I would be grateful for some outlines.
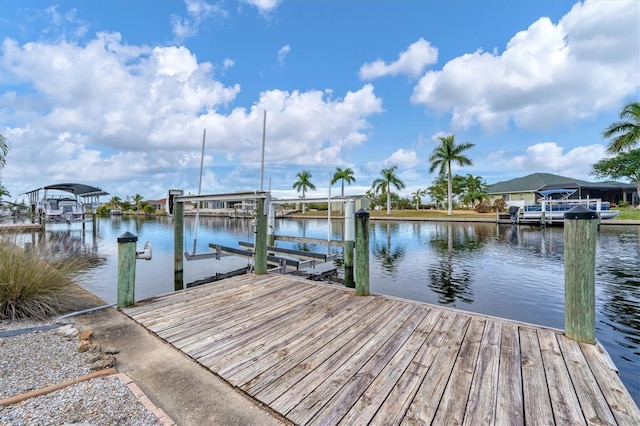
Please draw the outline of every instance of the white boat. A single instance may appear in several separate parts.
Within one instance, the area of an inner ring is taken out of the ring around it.
[[[84,220],[84,208],[78,199],[74,197],[63,195],[53,195],[49,194],[46,198],[44,198],[39,202],[37,212],[45,215],[45,220],[71,223]]]
[[[577,191],[569,188],[537,191],[543,197],[537,200],[539,204],[530,205],[526,205],[520,208],[519,215],[519,219],[525,221],[541,221],[544,213],[544,220],[548,222],[559,221],[563,221],[565,213],[571,209],[579,205],[587,208],[596,212],[601,219],[612,219],[619,215],[619,210],[612,210],[609,202],[594,198],[586,199],[574,199],[568,198]],[[553,198],[555,194],[561,198]]]
[[[99,201],[99,196],[109,194],[98,188],[82,184],[70,183],[64,183],[62,184],[50,185],[27,192],[34,214],[41,220],[52,222],[64,222],[68,223],[77,222],[85,221],[85,213],[87,209],[92,210],[98,207]]]

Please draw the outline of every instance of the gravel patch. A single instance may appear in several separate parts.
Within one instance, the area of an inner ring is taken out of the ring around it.
[[[69,424],[102,425],[162,425],[155,415],[145,408],[122,380],[114,376],[103,376],[68,386],[54,392],[7,406],[0,406],[0,426],[29,425],[65,425]],[[90,361],[96,354],[78,352],[79,340],[75,335],[63,334],[56,329],[0,338],[0,399],[6,398],[74,379],[88,374],[92,371]],[[4,331],[43,326],[53,324],[44,322],[5,322],[0,322],[0,331]]]

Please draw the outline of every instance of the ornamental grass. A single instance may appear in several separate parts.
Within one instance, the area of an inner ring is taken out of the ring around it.
[[[47,241],[36,246],[21,244],[17,237],[4,235],[0,235],[0,320],[18,320],[23,319],[42,320],[65,313],[83,309],[95,304],[89,301],[85,292],[80,289],[73,280],[74,275],[96,264],[97,260],[94,256],[89,256],[74,252],[65,247],[64,241]]]

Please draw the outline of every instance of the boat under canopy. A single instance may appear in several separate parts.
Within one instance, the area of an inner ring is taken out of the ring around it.
[[[99,203],[99,197],[108,193],[99,188],[88,185],[76,183],[59,183],[38,188],[24,193],[28,196],[31,205],[34,212],[43,212],[45,220],[56,221],[63,220],[67,222],[78,221],[84,221],[85,207],[90,206],[95,209]],[[59,191],[64,194],[53,195],[50,191]]]

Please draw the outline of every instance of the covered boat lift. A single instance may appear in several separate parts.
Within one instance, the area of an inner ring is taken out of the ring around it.
[[[97,187],[84,184],[74,183],[60,183],[44,186],[23,193],[28,196],[31,207],[32,214],[36,215],[40,211],[39,219],[43,225],[48,220],[52,220],[54,217],[48,217],[44,214],[45,208],[44,204],[51,196],[49,191],[59,191],[72,194],[67,199],[76,201],[81,207],[82,222],[84,227],[86,208],[90,206],[93,214],[99,203],[99,196],[108,195],[108,193]]]

